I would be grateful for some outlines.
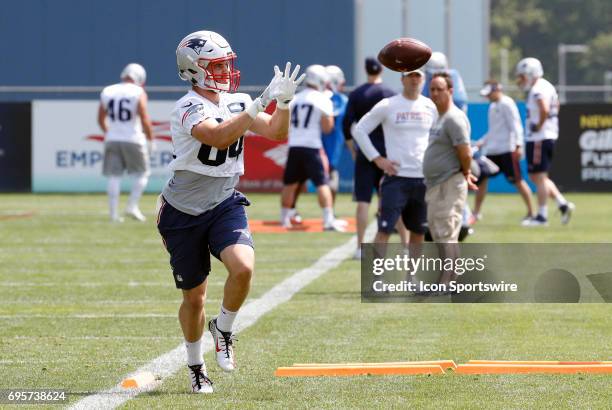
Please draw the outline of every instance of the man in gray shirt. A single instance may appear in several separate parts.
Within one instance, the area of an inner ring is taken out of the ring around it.
[[[430,84],[430,95],[437,108],[439,116],[430,133],[429,144],[424,155],[423,166],[423,172],[427,189],[426,194],[428,226],[434,241],[440,243],[457,243],[462,220],[462,212],[467,200],[467,189],[478,189],[474,183],[476,178],[471,174],[470,124],[465,114],[453,104],[452,99],[453,87],[452,80],[447,73],[435,73]]]

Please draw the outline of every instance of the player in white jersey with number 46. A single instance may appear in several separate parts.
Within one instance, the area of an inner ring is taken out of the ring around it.
[[[147,184],[149,175],[149,153],[147,149],[147,141],[152,144],[152,128],[147,109],[147,95],[143,88],[146,80],[146,72],[141,65],[133,63],[126,66],[121,73],[122,82],[104,88],[101,94],[101,100],[98,112],[98,123],[105,134],[105,144],[103,168],[103,174],[108,177],[107,189],[111,222],[123,222],[118,212],[121,177],[125,171],[134,178],[125,214],[143,223],[146,219],[137,205]]]
[[[208,377],[203,358],[202,341],[205,319],[204,307],[208,277],[211,267],[210,254],[223,262],[228,272],[219,316],[207,323],[214,339],[217,363],[224,371],[233,371],[236,367],[233,345],[234,340],[232,329],[238,311],[247,296],[254,267],[254,252],[245,209],[251,203],[235,188],[244,170],[244,136],[249,131],[276,140],[284,140],[287,136],[290,117],[288,106],[302,77],[297,78],[299,64],[291,74],[291,64],[287,63],[284,74],[275,65],[273,79],[261,95],[253,101],[249,95],[236,92],[241,74],[234,66],[236,56],[229,44],[221,35],[210,31],[197,31],[182,39],[176,51],[179,78],[191,84],[191,90],[177,102],[171,116],[171,130],[175,158],[169,165],[173,175],[164,188],[158,202],[158,228],[168,252],[176,287],[182,290],[183,300],[179,310],[179,319],[185,340],[191,388],[194,393],[213,393],[212,383]],[[277,102],[277,110],[271,115],[262,112],[274,98]]]

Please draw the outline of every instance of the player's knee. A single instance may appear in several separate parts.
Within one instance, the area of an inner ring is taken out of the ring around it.
[[[205,300],[205,293],[203,289],[196,288],[188,291],[184,292],[183,297],[184,301],[190,308],[195,310],[199,310],[204,308]]]
[[[243,283],[247,283],[251,280],[253,273],[253,267],[251,264],[243,262],[239,262],[232,267],[232,272],[231,270],[230,275],[234,279],[238,281]]]

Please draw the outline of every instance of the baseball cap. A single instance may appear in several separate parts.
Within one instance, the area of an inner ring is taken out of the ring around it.
[[[410,75],[411,74],[416,73],[423,77],[424,76],[425,76],[424,72],[420,69],[418,69],[414,70],[405,72],[402,72],[402,77],[405,77]]]
[[[502,85],[496,81],[487,81],[484,86],[480,91],[480,95],[486,97],[490,95],[493,92],[502,90]]]
[[[366,72],[370,75],[374,75],[378,74],[382,71],[382,67],[380,63],[373,57],[367,57],[365,60],[365,68]]]

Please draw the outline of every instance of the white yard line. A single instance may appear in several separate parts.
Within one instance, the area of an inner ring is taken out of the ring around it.
[[[257,299],[253,300],[242,308],[236,320],[234,331],[237,333],[251,326],[261,317],[279,305],[291,299],[296,293],[316,279],[337,266],[346,259],[352,256],[356,248],[356,237],[352,236],[349,241],[333,249],[316,261],[313,265],[297,272],[274,287]],[[185,346],[181,342],[176,348],[156,358],[125,377],[144,372],[150,372],[156,375],[159,381],[141,389],[127,390],[121,387],[120,383],[107,390],[84,398],[69,408],[74,409],[114,409],[143,392],[154,390],[167,378],[185,367]],[[206,332],[204,338],[204,351],[208,352],[214,347],[210,333]],[[372,223],[368,229],[368,238],[372,235],[376,225]]]
[[[0,315],[0,320],[23,319],[103,319],[110,318],[108,319],[143,318],[178,318],[177,313],[168,314],[156,313],[144,313],[140,314],[136,313],[133,314],[129,313],[125,314],[119,313],[115,314],[110,313],[106,314],[26,314],[4,315]],[[180,301],[175,301],[172,303],[180,303]]]
[[[82,336],[54,336],[44,335],[38,336],[26,335],[28,336],[20,335],[14,336],[1,336],[0,340],[30,340],[51,339],[74,340],[180,340],[180,336],[92,336],[88,335]]]

